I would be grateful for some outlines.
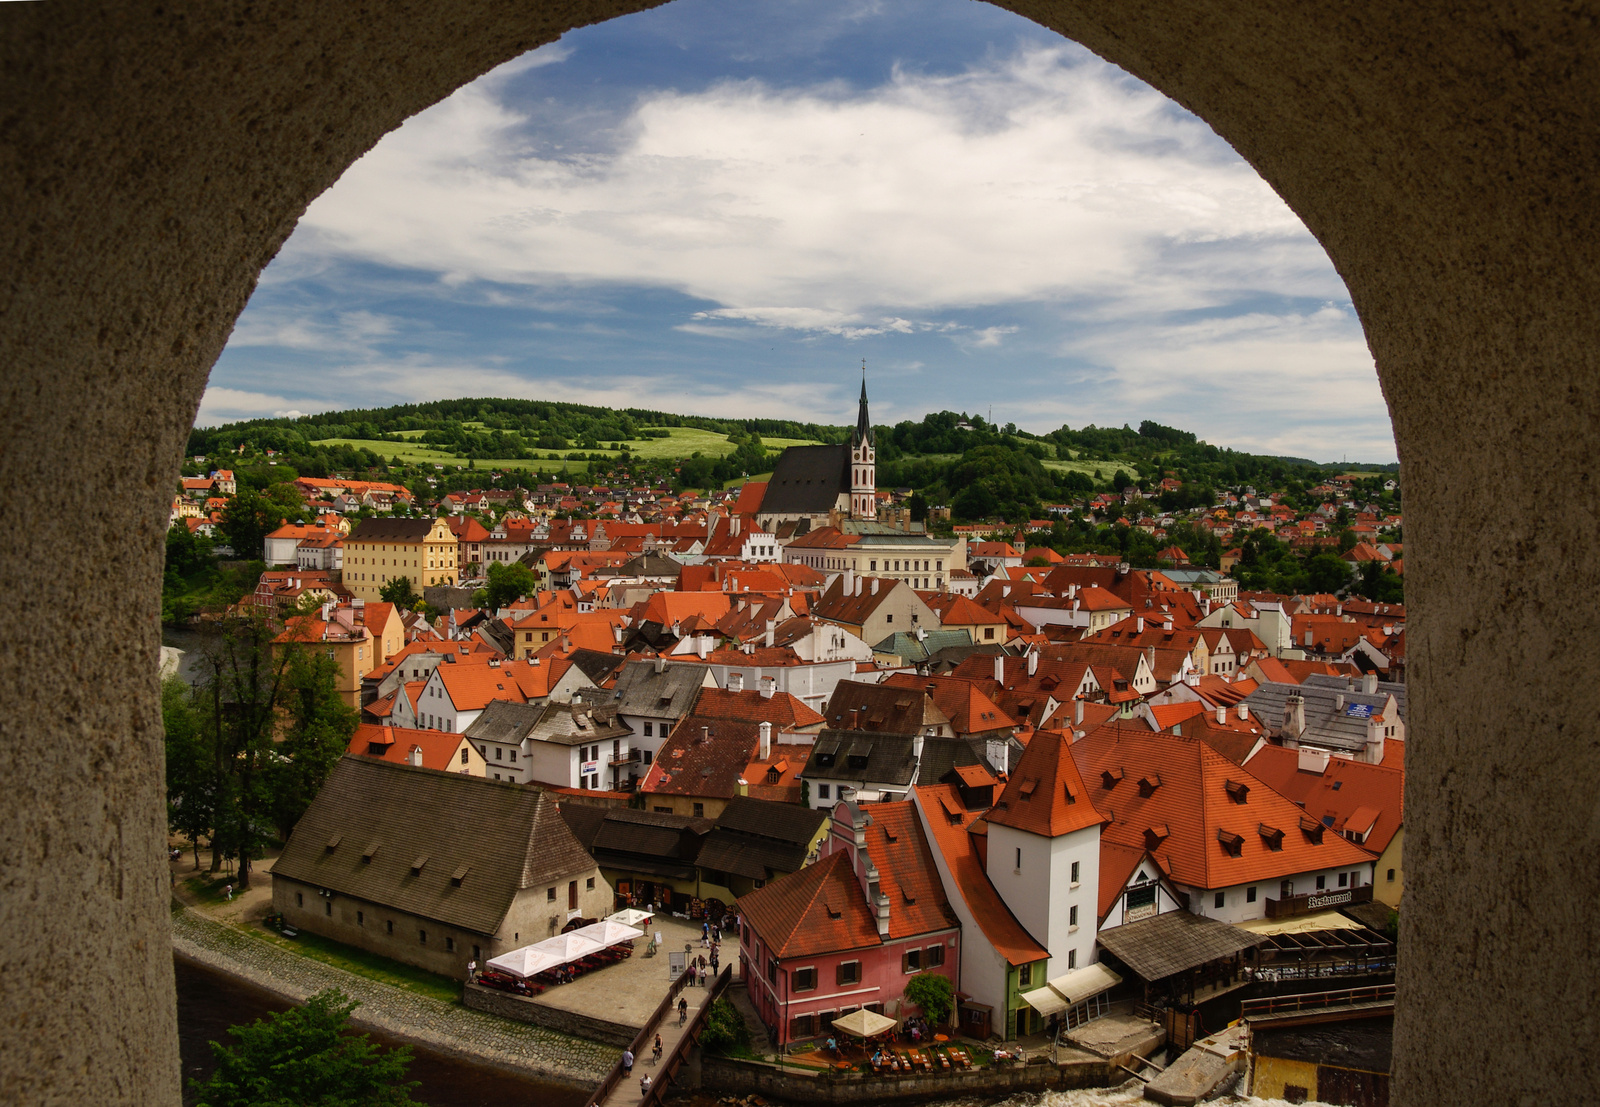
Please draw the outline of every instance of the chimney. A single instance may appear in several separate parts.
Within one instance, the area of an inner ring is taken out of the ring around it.
[[[773,648],[775,640],[776,619],[768,619],[765,623],[765,633],[764,644],[766,648]]]
[[[742,672],[732,672],[727,676],[726,689],[734,693],[742,693],[744,676]]]
[[[699,657],[702,661],[707,657],[710,646],[710,639],[703,635],[697,637],[696,642],[696,649]]]
[[[1237,705],[1237,716],[1242,721],[1248,721],[1250,717],[1248,705],[1242,702]]]
[[[841,596],[847,596],[854,594],[856,580],[854,571],[847,569],[843,575],[843,582],[841,590]]]
[[[1361,689],[1364,694],[1372,695],[1377,692],[1378,677],[1376,672],[1369,672],[1363,676]]]
[[[741,523],[739,515],[729,515],[729,535],[735,537],[740,534]]]
[[[1037,650],[1030,650],[1027,654],[1027,672],[1029,677],[1035,676],[1037,672],[1039,657]]]
[[[1284,736],[1296,739],[1306,730],[1303,696],[1298,693],[1291,693],[1286,697],[1282,730]]]
[[[913,737],[913,761],[919,763],[923,752],[924,744],[924,735],[920,732]]]
[[[1304,642],[1305,647],[1310,648],[1314,643],[1314,634],[1312,630],[1309,629],[1305,631]]]
[[[664,657],[657,656],[654,661],[654,672],[657,674],[661,674],[664,670],[666,662]]]
[[[1136,622],[1136,632],[1142,634],[1145,628],[1145,621],[1143,616],[1138,616]]]
[[[1004,656],[998,654],[993,658],[994,674],[994,678],[997,684],[1004,686]]]
[[[765,699],[772,699],[775,689],[775,678],[769,677],[764,677],[760,679],[761,696]]]
[[[760,746],[760,754],[761,760],[766,761],[770,760],[772,753],[771,749],[772,739],[772,725],[770,721],[764,721],[759,724]]]
[[[1227,709],[1225,705],[1219,704],[1216,708],[1216,721],[1219,726],[1227,724]]]
[[[870,594],[876,596],[879,591],[879,579],[875,577],[871,579],[870,586]]]
[[[1153,675],[1156,661],[1154,645],[1153,645],[1146,648],[1146,661]]]
[[[1084,699],[1080,696],[1076,696],[1074,703],[1074,725],[1079,727],[1083,723],[1084,715]]]
[[[1164,617],[1163,624],[1163,630],[1169,632],[1173,630],[1173,621],[1169,614],[1168,616]]]
[[[1201,605],[1203,616],[1208,616],[1211,612],[1211,599],[1208,597],[1203,600]]]
[[[423,752],[420,746],[413,746],[410,751],[409,760],[411,765],[418,767],[423,766]]]

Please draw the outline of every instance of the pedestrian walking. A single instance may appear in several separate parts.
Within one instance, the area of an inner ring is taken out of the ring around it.
[[[648,1097],[651,1089],[651,1078],[649,1074],[643,1074],[640,1081],[641,1097]]]
[[[622,1063],[624,1076],[630,1076],[634,1063],[634,1055],[629,1049],[625,1049],[622,1054]]]
[[[233,891],[231,883],[224,885],[224,890],[225,900],[231,902],[232,893]]]
[[[477,964],[476,960],[470,960],[468,966],[468,979],[470,983],[476,980],[477,970]]]
[[[709,939],[710,929],[710,925],[709,920],[703,922],[702,929],[702,939]]]

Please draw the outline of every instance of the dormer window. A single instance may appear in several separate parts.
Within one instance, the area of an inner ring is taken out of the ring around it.
[[[1275,852],[1281,851],[1283,847],[1284,831],[1263,823],[1258,825],[1258,831],[1268,849]]]
[[[1217,834],[1217,838],[1223,849],[1230,855],[1236,857],[1241,856],[1244,839],[1241,835],[1227,831],[1219,827]]]
[[[1032,795],[1036,789],[1038,781],[1034,779],[1026,779],[1021,782],[1018,792],[1019,798],[1023,800],[1031,800]]]
[[[1250,786],[1243,783],[1230,779],[1225,781],[1225,789],[1230,799],[1237,804],[1246,804]]]
[[[1112,790],[1123,777],[1124,773],[1120,767],[1104,769],[1102,773],[1102,780],[1103,788],[1107,790]]]
[[[1149,798],[1161,785],[1161,779],[1158,773],[1150,773],[1140,779],[1138,783],[1140,797]]]
[[[1308,816],[1302,816],[1299,821],[1299,826],[1309,840],[1318,845],[1322,842],[1325,828],[1321,822]]]
[[[1144,843],[1147,850],[1155,851],[1170,835],[1170,830],[1167,824],[1162,823],[1147,827],[1144,831]],[[1140,878],[1144,880],[1142,872]]]

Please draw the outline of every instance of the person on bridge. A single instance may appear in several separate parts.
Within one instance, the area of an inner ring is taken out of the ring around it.
[[[653,1046],[653,1053],[654,1063],[659,1065],[663,1054],[663,1043],[660,1034],[656,1033]]]
[[[622,1054],[622,1063],[624,1076],[630,1075],[634,1064],[635,1058],[631,1050],[625,1049]]]
[[[645,1074],[641,1076],[640,1082],[641,1098],[648,1097],[651,1087],[651,1078],[649,1074]]]
[[[680,1020],[680,1027],[686,1024],[687,1016],[687,999],[680,997],[678,1005],[678,1009]]]

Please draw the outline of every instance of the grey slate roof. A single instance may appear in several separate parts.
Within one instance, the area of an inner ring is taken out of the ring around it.
[[[528,736],[543,715],[544,709],[540,705],[516,703],[502,700],[492,700],[462,735],[470,741],[486,741],[504,744],[518,744]]]
[[[653,661],[634,661],[625,666],[618,678],[613,694],[613,707],[623,715],[679,719],[690,712],[709,671],[709,666],[691,663],[664,663],[661,672],[656,672]]]
[[[485,935],[497,932],[518,890],[563,882],[594,870],[595,861],[568,829],[554,803],[543,791],[510,783],[345,755],[294,830],[274,868],[274,874]]]
[[[626,661],[623,655],[581,648],[570,653],[569,658],[589,680],[597,686],[603,684]]]
[[[618,721],[614,707],[610,705],[598,707],[582,703],[567,704],[551,703],[542,707],[540,717],[527,733],[529,740],[568,746],[629,737],[632,732]]]
[[[817,737],[803,774],[806,779],[821,781],[865,781],[895,785],[905,785],[911,782],[916,765],[913,755],[913,737],[905,734],[888,734],[862,730],[843,730],[823,729]]]
[[[920,663],[936,652],[948,648],[972,648],[973,644],[970,633],[966,629],[954,630],[929,631],[921,641],[915,635],[902,631],[897,631],[871,647],[874,652],[899,656],[912,663]]]
[[[1332,688],[1309,684],[1267,683],[1260,686],[1243,701],[1258,718],[1276,734],[1283,725],[1285,703],[1289,695],[1297,693],[1303,697],[1306,732],[1299,737],[1301,742],[1329,749],[1353,752],[1363,749],[1367,743],[1368,719],[1359,713],[1351,714],[1351,706],[1365,706],[1377,711],[1386,705],[1387,695],[1347,691],[1342,682]],[[1341,696],[1345,706],[1338,706]]]
[[[1301,685],[1326,688],[1348,692],[1358,691],[1362,684],[1359,679],[1328,674],[1314,674],[1307,677]],[[1376,685],[1376,693],[1380,696],[1387,694],[1395,697],[1399,715],[1402,721],[1407,720],[1407,685],[1399,682],[1378,681]]]
[[[846,444],[787,447],[777,462],[760,507],[760,515],[806,514],[823,516],[834,507],[840,494],[850,493],[850,447]]]

